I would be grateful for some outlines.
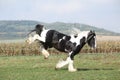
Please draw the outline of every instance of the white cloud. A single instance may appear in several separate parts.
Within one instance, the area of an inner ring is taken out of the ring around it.
[[[37,5],[36,4],[36,9],[43,10],[41,11],[46,12],[51,13],[49,12],[55,13],[59,15],[65,15],[63,14],[73,13],[81,9],[82,9],[82,4],[79,3],[78,0],[67,0],[69,1],[65,1],[60,3],[60,1],[55,2],[43,3],[36,3]]]

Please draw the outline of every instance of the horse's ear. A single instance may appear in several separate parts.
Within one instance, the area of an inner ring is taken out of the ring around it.
[[[94,30],[90,30],[91,33],[95,33],[95,31]]]
[[[94,30],[90,30],[89,34],[95,34],[95,31]]]
[[[91,31],[94,33],[95,33],[95,30]]]

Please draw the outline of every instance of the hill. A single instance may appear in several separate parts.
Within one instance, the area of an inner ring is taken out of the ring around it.
[[[76,23],[66,23],[60,22],[48,23],[38,22],[40,21],[25,20],[18,21],[18,20],[13,21],[9,20],[11,21],[0,21],[0,39],[21,39],[25,38],[30,30],[34,29],[35,25],[37,24],[41,24],[45,25],[46,28],[50,29],[54,29],[67,34],[70,34],[72,30],[72,28],[76,28],[82,30],[80,31],[89,30],[95,30],[97,34],[102,35],[115,35],[113,36],[118,35],[120,35],[119,33],[112,32],[104,29],[102,29],[92,26],[84,24]]]

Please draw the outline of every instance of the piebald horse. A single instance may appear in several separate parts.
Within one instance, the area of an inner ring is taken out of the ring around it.
[[[68,56],[66,60],[64,61],[59,61],[56,65],[56,69],[62,68],[64,66],[68,64],[68,71],[73,72],[77,70],[77,69],[74,68],[73,64],[74,56],[80,52],[83,47],[86,43],[92,48],[94,48],[92,49],[96,48],[96,36],[95,32],[90,30],[91,31],[81,31],[80,33],[73,35],[67,35],[59,32],[55,30],[47,29],[43,26],[43,25],[40,24],[36,25],[35,29],[30,32],[28,38],[27,37],[27,42],[30,44],[37,40],[39,40],[41,44],[42,44],[40,49],[42,50],[40,50],[46,59],[47,57],[48,59],[49,53],[47,50],[48,48],[52,48],[53,47],[58,50],[62,52],[68,53]]]

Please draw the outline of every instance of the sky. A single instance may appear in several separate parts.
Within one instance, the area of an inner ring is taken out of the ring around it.
[[[0,20],[34,20],[42,22],[50,23],[54,22],[58,22],[75,23],[79,23],[86,24],[100,28],[103,28],[111,31],[118,32],[120,33],[120,0],[0,0]]]

